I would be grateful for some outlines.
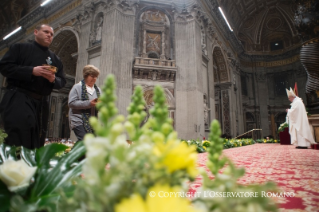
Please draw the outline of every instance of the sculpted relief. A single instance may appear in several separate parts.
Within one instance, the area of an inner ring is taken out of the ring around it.
[[[101,16],[100,15],[99,20],[97,24],[96,31],[96,35],[95,42],[97,42],[101,41],[102,35],[103,20],[103,16]]]
[[[206,36],[205,31],[203,27],[201,27],[201,42],[202,50],[203,54],[207,56],[208,55],[207,51],[206,42]]]
[[[166,19],[166,15],[162,12],[158,10],[149,10],[145,12],[144,12],[142,16],[142,20],[145,21],[157,22],[161,22],[163,23],[167,21]]]
[[[98,15],[100,16],[97,16],[95,21],[94,28],[90,34],[90,45],[94,45],[100,43],[102,39],[103,20],[104,19],[103,15]]]

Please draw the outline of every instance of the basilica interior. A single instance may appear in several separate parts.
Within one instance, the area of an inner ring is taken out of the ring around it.
[[[235,137],[257,128],[255,136],[260,138],[266,136],[278,137],[277,129],[286,119],[286,108],[290,108],[285,89],[297,85],[298,96],[303,99],[308,112],[312,114],[314,135],[317,142],[319,138],[319,124],[315,114],[319,114],[319,43],[318,2],[311,0],[152,0],[53,0],[45,6],[41,6],[42,0],[1,0],[0,5],[0,60],[11,45],[18,42],[29,42],[34,40],[33,32],[36,25],[43,23],[51,24],[55,32],[54,38],[50,48],[62,60],[67,80],[66,86],[60,90],[54,90],[50,96],[50,111],[47,138],[71,138],[68,117],[68,94],[74,84],[82,80],[82,70],[85,65],[92,64],[99,68],[101,73],[97,81],[98,86],[102,86],[107,75],[114,74],[116,79],[117,87],[116,91],[119,113],[126,114],[126,110],[135,86],[140,84],[143,88],[147,114],[153,104],[153,87],[160,84],[164,89],[170,116],[173,120],[174,128],[182,139],[194,139],[208,136],[210,122],[214,119],[219,120],[224,136]],[[0,98],[5,94],[6,80],[1,74],[0,79],[1,83]],[[20,26],[20,30],[9,38],[2,39],[9,33]]]

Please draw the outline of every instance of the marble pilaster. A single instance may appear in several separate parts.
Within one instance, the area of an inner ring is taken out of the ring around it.
[[[89,45],[89,40],[91,29],[91,22],[85,22],[81,27],[81,33],[79,37],[81,46],[79,44],[78,55],[76,72],[75,83],[76,83],[83,79],[83,67],[88,64],[88,53],[87,49]]]
[[[62,115],[62,104],[65,97],[61,96],[59,96],[57,100],[57,102],[55,114],[54,129],[55,129],[53,135],[53,137],[57,138],[61,135],[60,130],[61,132]]]
[[[201,77],[202,67],[202,59],[201,42],[200,25],[194,20],[185,22],[175,22],[175,36],[179,39],[176,39],[176,64],[178,68],[176,79],[176,129],[180,138],[195,139],[204,136],[204,120],[203,101],[202,84],[199,85],[199,80],[202,81]]]
[[[132,58],[134,57],[133,52],[134,36],[134,28],[135,16],[126,14],[115,7],[107,12],[104,16],[104,22],[102,36],[101,59],[101,70],[100,79],[103,82],[106,77],[110,74],[114,74],[116,79],[117,87],[116,94],[118,98],[117,102],[117,106],[120,114],[126,115],[127,113],[126,109],[130,102],[130,97],[132,94],[132,64],[133,62]]]

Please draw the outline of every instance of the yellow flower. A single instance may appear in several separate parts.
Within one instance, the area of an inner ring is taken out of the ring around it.
[[[144,202],[144,201],[140,195],[132,195],[130,199],[125,199],[121,201],[121,203],[116,205],[115,208],[115,212],[124,212],[128,211],[135,212],[146,212],[147,210],[146,206]]]
[[[133,195],[129,199],[125,199],[115,206],[115,212],[128,212],[126,211],[135,212],[165,212],[169,211],[180,212],[198,212],[191,205],[187,198],[183,198],[177,194],[181,194],[180,189],[176,188],[172,188],[167,185],[155,185],[154,187],[150,188],[148,192],[145,200],[138,194]],[[151,198],[151,194],[155,195]]]
[[[186,169],[188,173],[189,174],[193,177],[197,177],[198,171],[196,167],[197,157],[196,147],[194,146],[188,146],[184,143],[182,143],[176,140],[169,140],[167,143],[157,142],[154,147],[153,151],[155,155],[157,155],[160,159],[159,164],[157,164],[161,167],[167,167],[168,171],[171,173],[175,171],[180,170]]]
[[[206,146],[204,146],[203,147],[206,151]]]
[[[203,140],[205,141],[202,141],[203,146],[205,143],[209,143],[211,142],[207,140]]]

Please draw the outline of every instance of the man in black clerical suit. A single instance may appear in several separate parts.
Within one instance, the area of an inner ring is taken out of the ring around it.
[[[52,27],[46,24],[43,24],[36,27],[34,31],[35,39],[34,43],[21,43],[13,44],[0,62],[0,73],[7,78],[7,89],[0,105],[0,110],[4,125],[5,132],[9,135],[6,139],[6,144],[10,145],[21,146],[31,149],[38,148],[44,145],[46,134],[48,119],[49,106],[48,102],[49,96],[53,89],[59,89],[64,87],[66,82],[62,63],[58,57],[52,52],[48,48],[53,39],[54,32]]]

